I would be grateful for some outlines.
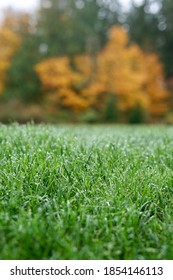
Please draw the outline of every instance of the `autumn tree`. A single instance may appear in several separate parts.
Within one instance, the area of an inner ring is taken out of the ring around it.
[[[141,86],[145,78],[145,74],[143,70],[143,66],[142,53],[139,48],[135,46],[129,47],[127,46],[128,40],[127,33],[121,28],[117,27],[113,27],[110,31],[109,36],[109,40],[103,49],[98,55],[97,60],[97,69],[95,69],[95,76],[94,80],[91,84],[86,90],[91,94],[96,97],[97,106],[99,106],[102,110],[106,103],[108,98],[110,98],[110,94],[116,96],[117,105],[120,110],[125,112],[135,104],[139,102],[145,104],[146,100],[144,91]]]
[[[41,81],[45,95],[45,99],[48,103],[52,111],[59,109],[66,108],[76,111],[76,112],[85,110],[90,104],[87,96],[82,95],[82,92],[80,92],[80,84],[82,83],[82,79],[83,75],[80,73],[72,69],[69,58],[65,57],[61,57],[57,58],[52,58],[45,60],[41,62],[35,66],[35,70],[39,77]]]
[[[127,112],[137,105],[138,105],[144,110],[153,118],[161,117],[168,109],[166,101],[168,94],[165,88],[162,66],[159,61],[157,55],[145,53],[136,45],[128,45],[128,33],[120,27],[112,27],[109,34],[109,40],[97,57],[97,67],[93,73],[93,80],[89,86],[84,90],[88,92],[88,95],[95,96],[95,103],[101,108],[106,104],[106,100],[109,98],[110,94],[116,96],[117,105],[120,110],[125,113]]]
[[[13,55],[14,55],[15,52],[20,43],[20,38],[16,33],[11,27],[11,23],[6,18],[2,23],[0,27],[0,93],[2,93],[4,89],[4,86],[7,69],[8,69]],[[13,20],[12,23],[14,24]]]
[[[146,80],[145,84],[144,85],[146,91],[146,95],[148,99],[148,104],[147,109],[150,115],[153,119],[154,120],[156,120],[162,116],[164,116],[166,112],[168,112],[170,108],[168,101],[169,97],[169,93],[166,88],[164,77],[163,69],[162,65],[159,60],[158,56],[155,54],[147,54],[144,58],[145,62]]]
[[[81,111],[92,108],[101,113],[106,112],[106,106],[110,105],[111,99],[111,108],[118,108],[122,115],[127,115],[134,108],[140,108],[148,113],[151,118],[157,119],[164,115],[168,108],[166,101],[168,94],[164,86],[163,74],[162,67],[156,54],[146,54],[136,45],[128,45],[128,33],[122,27],[111,27],[109,34],[109,39],[105,47],[94,57],[87,55],[76,56],[73,61],[66,57],[58,57],[45,60],[38,64],[35,68],[38,74],[44,90],[46,97],[59,107],[65,107],[77,111]],[[117,103],[112,106],[113,102]]]

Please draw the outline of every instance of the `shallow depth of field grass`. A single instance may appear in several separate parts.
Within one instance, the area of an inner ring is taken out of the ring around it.
[[[152,126],[146,127],[124,126],[58,127],[41,125],[37,126],[32,125],[20,126],[15,124],[8,126],[0,125],[0,259],[173,259],[173,127]]]

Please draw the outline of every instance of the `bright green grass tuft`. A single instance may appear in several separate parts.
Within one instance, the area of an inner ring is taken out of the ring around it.
[[[82,127],[58,127],[41,125],[37,126],[32,125],[20,126],[16,124],[9,126],[0,125],[0,259],[173,259],[173,127],[156,127],[100,126]]]

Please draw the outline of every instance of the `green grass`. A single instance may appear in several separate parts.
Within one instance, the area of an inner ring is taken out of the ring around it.
[[[173,127],[135,126],[85,126],[59,127],[42,125],[38,126],[31,125],[21,126],[14,124],[9,126],[1,125],[0,132],[0,259],[173,259],[173,141]]]

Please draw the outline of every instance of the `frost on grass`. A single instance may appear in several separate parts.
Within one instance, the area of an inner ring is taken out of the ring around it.
[[[61,127],[41,125],[35,126],[31,124],[21,126],[15,124],[8,126],[0,125],[0,233],[1,237],[0,242],[1,251],[0,255],[2,259],[150,259],[168,259],[173,257],[172,219],[173,215],[172,205],[173,181],[173,152],[172,147],[173,129],[169,127],[91,126],[71,126]]]

